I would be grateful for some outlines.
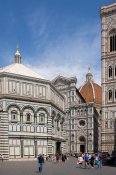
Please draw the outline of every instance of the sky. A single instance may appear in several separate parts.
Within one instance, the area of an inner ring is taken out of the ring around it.
[[[100,13],[100,7],[109,4],[113,2],[113,0],[47,0],[0,0],[0,68],[10,64],[14,63],[14,55],[16,51],[16,45],[19,44],[19,49],[22,59],[23,64],[29,67],[39,74],[47,79],[51,80],[60,75],[66,77],[70,77],[77,76],[77,88],[84,83],[86,79],[86,74],[89,66],[93,75],[94,82],[101,84],[101,21],[99,11]]]

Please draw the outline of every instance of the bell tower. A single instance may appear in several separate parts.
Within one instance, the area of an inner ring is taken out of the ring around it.
[[[116,116],[116,3],[112,3],[112,4],[105,6],[101,7],[100,13],[101,17],[101,53],[102,73],[102,131],[101,135],[102,145],[102,151],[111,153],[114,152],[116,145],[116,128],[115,124]]]

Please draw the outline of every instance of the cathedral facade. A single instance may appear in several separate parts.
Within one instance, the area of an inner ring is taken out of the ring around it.
[[[101,53],[102,71],[102,151],[112,153],[115,149],[116,151],[116,3],[112,3],[112,4],[105,6],[102,7],[100,12],[101,16]]]
[[[65,115],[66,125],[67,146],[67,152],[74,153],[83,152],[87,152],[91,153],[96,152],[101,149],[100,145],[101,141],[101,136],[99,130],[100,129],[99,122],[99,116],[100,118],[99,111],[101,106],[100,106],[101,102],[101,87],[93,82],[93,76],[89,69],[87,74],[86,75],[86,81],[84,85],[78,90],[76,86],[77,81],[76,77],[67,78],[62,76],[57,77],[52,81],[56,88],[64,95],[65,99],[65,108],[66,117]],[[96,108],[95,104],[96,104],[100,107],[99,108]],[[98,93],[100,93],[100,98],[98,94]],[[87,98],[84,96],[87,95]]]
[[[65,153],[66,149],[65,143],[66,139],[65,129],[64,106],[64,98],[62,94],[56,89],[50,81],[45,79],[25,66],[21,62],[21,57],[17,47],[17,49],[15,56],[15,60],[14,64],[12,64],[0,69],[0,154],[2,154],[5,159],[11,159],[32,158],[36,158],[38,154],[50,155],[58,153]]]

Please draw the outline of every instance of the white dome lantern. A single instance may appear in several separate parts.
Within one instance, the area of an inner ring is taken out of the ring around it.
[[[15,56],[15,63],[17,63],[21,64],[21,56],[19,51],[19,47],[18,44],[17,44]]]

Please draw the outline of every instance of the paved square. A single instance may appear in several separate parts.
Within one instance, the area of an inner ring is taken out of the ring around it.
[[[59,163],[45,162],[42,175],[116,175],[116,167],[107,167],[105,166],[100,169],[80,169],[76,164],[76,158],[71,158],[64,163],[61,162]],[[37,161],[33,160],[35,161],[12,161],[4,162],[3,165],[1,161],[0,163],[0,175],[37,175],[38,173],[38,166]]]

